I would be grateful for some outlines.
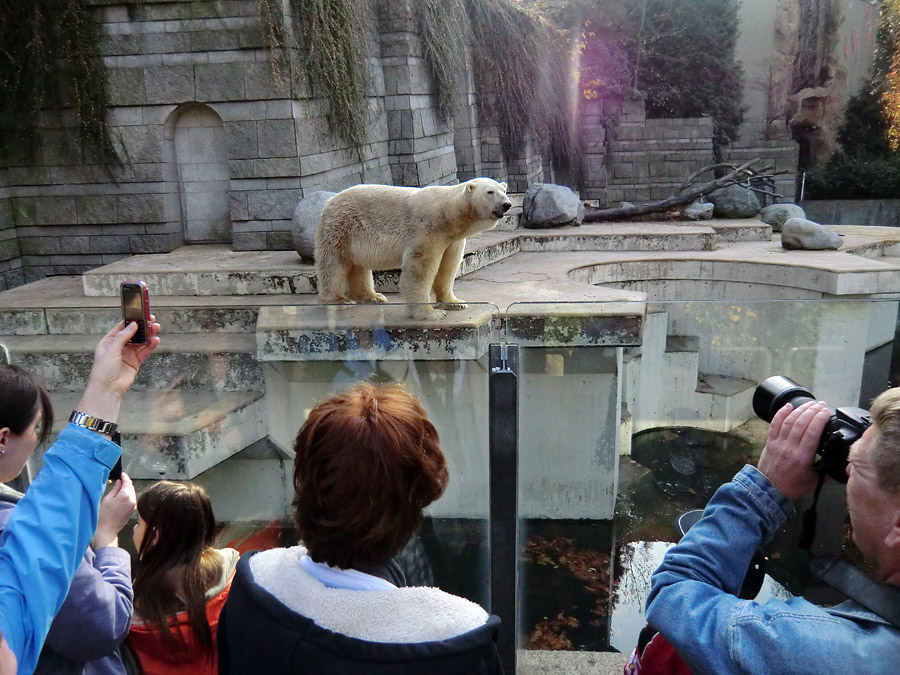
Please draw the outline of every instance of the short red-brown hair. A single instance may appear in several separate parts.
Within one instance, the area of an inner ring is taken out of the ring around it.
[[[437,432],[418,400],[399,385],[376,385],[360,382],[345,393],[332,396],[315,407],[297,434],[294,445],[294,517],[301,539],[313,560],[345,569],[389,560],[403,548],[421,523],[423,509],[444,493],[449,475]]]

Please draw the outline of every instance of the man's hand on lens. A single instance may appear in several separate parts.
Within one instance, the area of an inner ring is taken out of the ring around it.
[[[806,403],[794,410],[790,404],[785,405],[773,416],[765,447],[758,463],[758,469],[791,501],[814,491],[817,484],[819,475],[813,468],[816,450],[830,415],[825,403],[820,401]]]

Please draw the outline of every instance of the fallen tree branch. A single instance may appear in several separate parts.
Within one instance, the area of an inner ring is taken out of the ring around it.
[[[730,185],[744,182],[751,178],[767,178],[778,174],[770,173],[759,173],[751,171],[750,167],[761,160],[757,157],[736,167],[729,164],[716,164],[704,167],[690,175],[679,187],[677,192],[665,199],[644,204],[593,210],[586,213],[584,219],[586,223],[630,218],[636,216],[664,211],[676,206],[690,203],[700,196]],[[704,173],[719,168],[731,168],[727,174],[698,186],[691,187],[692,181]],[[760,192],[765,191],[750,188]]]

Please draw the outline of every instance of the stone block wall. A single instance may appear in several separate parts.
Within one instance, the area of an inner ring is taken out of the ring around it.
[[[625,102],[609,142],[606,197],[608,204],[616,204],[621,201],[642,202],[664,199],[674,192],[686,177],[703,166],[713,163],[712,138],[712,122],[711,118],[645,119],[642,101]]]
[[[739,165],[756,158],[761,160],[754,166],[758,171],[768,166],[774,171],[785,171],[786,173],[776,176],[774,182],[775,193],[780,197],[779,201],[793,202],[795,198],[797,169],[799,157],[799,144],[788,138],[780,140],[766,140],[764,129],[748,126],[742,130],[741,138],[723,149],[723,161],[736,165]]]
[[[414,0],[397,0],[379,3],[379,27],[384,85],[384,105],[387,117],[388,143],[392,184],[416,186],[453,184],[457,182],[457,169],[453,141],[453,131],[437,110],[436,101],[432,94],[431,78],[425,59],[425,49]]]
[[[712,136],[713,124],[712,118],[646,119],[641,101],[625,101],[610,117],[616,121],[608,140],[603,122],[602,103],[590,100],[582,107],[581,125],[586,144],[584,198],[597,199],[603,204],[614,206],[623,200],[638,203],[663,199],[671,195],[689,175],[703,167],[714,163]],[[739,140],[723,150],[723,161],[737,165],[759,157],[758,169],[768,166],[788,172],[775,178],[775,189],[782,201],[793,199],[799,146],[791,140],[768,141],[753,137]],[[698,180],[713,179],[711,174]]]
[[[76,274],[130,255],[169,251],[185,243],[220,242],[239,250],[292,249],[290,226],[296,204],[309,190],[337,191],[358,183],[388,183],[418,186],[454,183],[481,175],[507,181],[511,192],[524,192],[531,183],[554,176],[534,139],[527,139],[512,157],[504,156],[497,127],[480,120],[471,68],[461,80],[461,113],[450,123],[439,114],[424,54],[417,0],[380,0],[369,18],[369,134],[361,150],[331,133],[328,125],[329,103],[312,95],[302,70],[302,53],[291,53],[280,74],[275,72],[264,38],[257,0],[88,0],[100,25],[110,104],[108,120],[123,162],[119,168],[107,168],[74,141],[72,115],[43,118],[36,164],[21,158],[0,169],[0,289],[52,275]],[[608,203],[665,197],[687,174],[711,160],[710,120],[646,120],[640,102],[627,102],[615,111],[619,121],[608,139],[599,102],[584,102],[582,122],[587,149],[582,197]],[[795,166],[795,155],[778,145],[734,147],[735,162],[745,152],[763,154],[781,166]],[[291,2],[283,2],[286,30],[292,30]],[[786,195],[793,177],[780,179]]]
[[[6,169],[0,169],[0,291],[20,285],[24,282],[19,245],[14,224],[12,209],[12,202],[9,195],[7,173]]]
[[[603,102],[599,100],[582,101],[580,122],[585,151],[584,164],[584,180],[582,188],[582,195],[587,199],[599,199],[605,204],[605,191],[607,184],[606,145],[606,129],[603,123]]]

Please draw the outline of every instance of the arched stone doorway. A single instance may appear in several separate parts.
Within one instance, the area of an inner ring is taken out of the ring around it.
[[[174,154],[177,167],[185,243],[211,242],[231,244],[232,238],[229,191],[230,177],[223,121],[211,108],[201,105],[193,105],[182,110],[174,122]]]

